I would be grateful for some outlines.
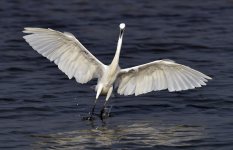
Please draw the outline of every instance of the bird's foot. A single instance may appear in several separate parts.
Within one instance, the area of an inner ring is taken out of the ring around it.
[[[100,119],[102,120],[107,118],[111,116],[110,113],[110,112],[104,110],[107,108],[103,108],[100,113]]]
[[[85,120],[89,120],[90,121],[95,120],[95,117],[92,115],[96,115],[92,109],[92,112],[89,112],[89,115],[91,116],[84,117],[81,119]]]
[[[91,121],[95,120],[95,116],[94,118],[91,114],[91,116],[81,118],[83,119],[81,120],[87,120]]]

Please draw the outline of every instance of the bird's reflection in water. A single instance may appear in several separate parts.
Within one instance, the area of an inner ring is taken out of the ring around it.
[[[48,135],[33,135],[37,142],[34,143],[33,146],[34,149],[45,148],[57,148],[55,149],[64,148],[69,149],[104,148],[111,148],[115,147],[120,148],[126,147],[128,145],[134,145],[138,147],[153,147],[158,145],[163,146],[190,146],[192,141],[202,140],[205,137],[203,128],[199,126],[177,125],[172,126],[170,125],[160,126],[156,125],[154,126],[150,123],[136,123],[132,124],[124,125],[119,125],[116,127],[111,128],[106,126],[98,127],[92,129],[86,130],[78,130],[52,134]]]

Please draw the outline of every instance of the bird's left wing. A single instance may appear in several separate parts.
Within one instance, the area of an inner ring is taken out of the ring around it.
[[[133,94],[138,95],[149,92],[163,90],[168,89],[170,92],[191,89],[205,85],[206,85],[207,79],[212,79],[204,74],[198,71],[191,68],[174,62],[170,60],[159,60],[153,62],[134,67],[121,70],[117,77],[116,84],[115,86],[118,87],[117,92],[121,95],[131,95]]]
[[[42,55],[57,64],[59,69],[65,73],[69,78],[75,77],[76,81],[80,83],[85,83],[94,78],[98,78],[102,76],[104,71],[105,65],[102,63],[94,56],[77,40],[73,34],[66,32],[63,33],[61,32],[50,29],[36,28],[25,28],[24,33],[30,34],[23,37],[29,44],[35,50]]]

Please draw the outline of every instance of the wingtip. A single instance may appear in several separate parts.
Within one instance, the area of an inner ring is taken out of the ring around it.
[[[30,33],[29,30],[33,28],[31,27],[24,27],[24,30],[21,32],[26,33]]]
[[[53,30],[49,28],[48,29],[36,27],[24,27],[24,30],[21,32],[26,33],[32,33],[43,32],[49,30]]]
[[[206,76],[206,79],[210,80],[214,79],[212,77],[208,76]]]
[[[24,34],[26,32],[27,28],[28,27],[24,27],[22,31]]]

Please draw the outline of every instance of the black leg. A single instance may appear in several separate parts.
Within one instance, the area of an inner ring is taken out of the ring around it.
[[[103,107],[100,112],[100,119],[103,120],[104,115],[105,107]]]
[[[94,104],[91,110],[89,120],[93,120],[94,119],[93,115],[94,115],[95,108],[97,101],[97,99],[96,99]]]
[[[83,117],[83,120],[94,120],[94,116],[93,118],[95,108],[97,101],[97,99],[96,99],[94,104],[90,112],[89,111],[90,116],[88,117]]]
[[[100,117],[102,121],[106,115],[105,113],[105,109],[106,107],[107,101],[105,101],[104,105],[101,110],[100,113]]]
[[[92,116],[94,113],[95,108],[96,104],[96,100],[91,110],[90,115]]]

